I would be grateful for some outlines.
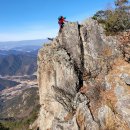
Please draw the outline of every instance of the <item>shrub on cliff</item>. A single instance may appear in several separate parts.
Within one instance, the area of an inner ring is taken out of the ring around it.
[[[126,12],[122,10],[116,10],[118,11],[114,11],[107,20],[105,24],[105,26],[106,32],[111,33],[116,33],[122,31],[124,31],[130,28],[130,23],[129,18]]]
[[[100,23],[104,23],[105,24],[107,20],[110,16],[109,15],[113,12],[110,10],[104,10],[106,11],[101,10],[99,11],[92,17],[93,19],[98,21]]]
[[[97,12],[93,17],[93,19],[97,20],[99,23],[103,23],[105,27],[106,33],[109,34],[114,34],[118,32],[124,31],[128,29],[130,29],[130,6],[128,0],[116,0],[115,3],[115,7],[117,7],[113,10],[108,10],[102,11],[102,10]]]

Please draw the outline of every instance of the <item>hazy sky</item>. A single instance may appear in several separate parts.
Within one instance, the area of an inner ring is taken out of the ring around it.
[[[115,0],[0,0],[0,41],[22,40],[33,39],[42,39],[47,37],[51,37],[56,36],[59,28],[57,22],[57,18],[61,15],[65,16],[69,21],[81,21],[94,14],[97,10],[104,9],[111,5],[114,1]]]

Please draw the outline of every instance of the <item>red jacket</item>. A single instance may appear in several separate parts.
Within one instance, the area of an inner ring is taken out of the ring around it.
[[[58,22],[60,24],[65,24],[63,23],[67,21],[63,18],[60,18]]]

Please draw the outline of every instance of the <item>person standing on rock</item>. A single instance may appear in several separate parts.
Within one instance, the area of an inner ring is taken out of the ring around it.
[[[64,27],[65,22],[69,22],[65,20],[66,18],[62,16],[61,15],[58,19],[58,23],[60,27],[59,33],[60,32],[61,32],[63,27]]]

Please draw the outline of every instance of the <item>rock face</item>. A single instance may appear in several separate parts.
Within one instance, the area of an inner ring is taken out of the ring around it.
[[[130,62],[130,30],[127,31],[120,34],[119,35],[119,39],[122,44],[121,43],[121,48],[122,48],[124,56],[126,61]]]
[[[129,86],[130,67],[129,63],[124,60],[122,52],[119,45],[119,42],[116,37],[106,36],[102,27],[96,21],[89,19],[80,25],[77,23],[67,23],[64,27],[62,31],[50,44],[46,44],[39,52],[38,57],[38,77],[39,85],[40,101],[41,107],[39,115],[38,123],[40,130],[109,130],[130,130],[130,90]],[[123,75],[127,75],[127,78],[123,77]]]

